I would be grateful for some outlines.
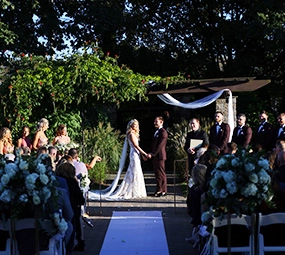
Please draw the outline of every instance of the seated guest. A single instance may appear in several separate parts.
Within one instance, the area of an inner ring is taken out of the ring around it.
[[[201,214],[202,216],[201,207],[202,209],[201,197],[204,193],[205,191],[206,175],[207,168],[206,166],[201,164],[196,164],[193,168],[191,172],[192,184],[188,191],[187,202],[188,213],[191,217],[192,219],[191,223],[193,226],[192,237],[186,240],[190,242],[194,242],[194,243],[193,247],[197,247],[198,243],[199,243],[200,239],[199,235],[196,235],[197,229],[198,231],[198,226],[201,225]]]
[[[43,147],[39,147],[37,150],[36,155],[37,159],[41,154],[47,154],[48,152],[47,148],[45,146],[41,146]]]
[[[53,146],[49,146],[48,149],[48,154],[50,157],[52,161],[52,166],[54,172],[56,168],[56,164],[58,160],[58,157],[57,148]]]
[[[72,164],[68,163],[61,163],[56,169],[55,174],[66,179],[67,184],[69,189],[71,204],[74,214],[74,224],[75,236],[77,240],[78,244],[77,245],[74,249],[80,251],[84,251],[85,244],[84,241],[81,225],[81,206],[85,204],[85,200],[79,186],[79,183],[75,175],[75,168]],[[73,245],[71,243],[69,247]],[[73,241],[71,238],[71,242]]]
[[[272,184],[274,195],[273,201],[275,202],[276,206],[276,211],[281,212],[285,212],[285,151],[281,151],[277,156],[277,161],[278,167],[274,172],[272,176]]]

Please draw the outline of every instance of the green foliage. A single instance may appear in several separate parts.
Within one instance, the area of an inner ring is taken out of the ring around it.
[[[77,111],[83,112],[87,109],[96,109],[96,104],[110,104],[117,105],[124,101],[137,100],[147,100],[146,92],[147,88],[145,80],[159,80],[159,77],[143,76],[135,73],[124,66],[120,67],[117,62],[116,58],[112,58],[103,54],[99,49],[92,49],[91,45],[86,48],[86,52],[80,55],[74,55],[64,60],[52,60],[47,58],[36,56],[28,56],[24,54],[17,56],[12,60],[8,69],[8,73],[2,73],[2,78],[3,82],[0,88],[1,103],[0,116],[2,125],[17,129],[24,125],[30,125],[37,122],[40,118],[50,116],[49,121],[55,125],[61,120],[57,119],[53,120],[57,116],[62,116],[64,122],[69,116],[63,112],[79,113]],[[108,120],[99,112],[97,117],[104,121]],[[74,131],[77,131],[77,124]],[[90,54],[85,53],[91,51]]]
[[[171,166],[173,166],[175,160],[180,160],[185,159],[185,162],[177,162],[176,165],[176,174],[184,180],[186,180],[189,174],[185,172],[188,163],[187,156],[187,155],[183,148],[185,144],[187,134],[190,130],[189,131],[190,128],[188,123],[189,122],[184,119],[178,124],[173,124],[173,128],[169,128],[169,133],[167,147],[167,152],[168,158],[167,163]]]
[[[84,143],[86,150],[84,151],[84,155],[87,155],[87,163],[91,159],[96,155],[102,156],[102,162],[96,164],[94,169],[100,168],[102,171],[102,177],[104,177],[106,173],[103,173],[103,170],[109,173],[113,173],[118,170],[120,158],[123,146],[123,138],[119,131],[115,130],[111,127],[110,123],[106,124],[100,122],[97,128],[89,129],[84,130],[83,134],[84,138]]]
[[[56,134],[55,133],[56,130],[60,124],[64,124],[67,128],[69,138],[70,137],[71,141],[81,141],[82,137],[81,124],[82,120],[79,112],[78,111],[70,112],[66,112],[61,110],[45,117],[49,120],[51,120],[49,124],[49,128],[46,132],[47,136],[50,140],[54,138]]]
[[[108,169],[107,168],[107,163],[106,161],[102,161],[98,163],[91,169],[90,169],[88,173],[89,179],[91,179],[93,182],[101,184],[102,183],[103,183],[105,179],[106,181]]]

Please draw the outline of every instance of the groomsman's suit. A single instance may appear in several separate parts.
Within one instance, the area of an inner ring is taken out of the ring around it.
[[[219,124],[218,122],[210,128],[210,132],[209,139],[210,144],[213,144],[219,147],[222,154],[226,149],[229,141],[230,135],[230,128],[229,124],[223,122]]]
[[[276,143],[277,140],[284,140],[285,142],[285,113],[280,113],[277,119],[279,124],[279,126],[277,126],[274,130],[274,142]],[[275,147],[275,144],[274,145]]]
[[[243,148],[247,148],[251,141],[252,135],[252,130],[249,126],[245,125],[246,120],[246,116],[244,114],[240,114],[237,119],[238,125],[238,126],[234,128],[232,138],[232,142],[236,143],[239,146]]]
[[[167,191],[167,179],[165,169],[165,161],[167,158],[166,151],[166,147],[168,135],[167,131],[162,127],[163,121],[158,118],[156,118],[154,122],[156,127],[158,127],[154,135],[151,148],[151,153],[150,153],[152,161],[154,173],[155,173],[156,181],[156,196],[166,195]]]
[[[267,122],[267,121],[263,121],[265,122],[260,123],[256,129],[255,132],[255,138],[254,140],[256,145],[261,145],[263,149],[267,151],[271,151],[274,145],[273,142],[273,125]]]

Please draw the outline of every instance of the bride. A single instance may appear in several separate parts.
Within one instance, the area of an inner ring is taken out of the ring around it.
[[[135,119],[128,122],[125,141],[123,150],[120,162],[119,170],[115,179],[109,187],[103,190],[92,190],[88,192],[88,196],[89,200],[113,200],[124,199],[139,198],[143,198],[147,196],[144,178],[141,165],[140,158],[141,153],[144,157],[148,154],[139,147],[139,122]],[[128,143],[130,147],[129,158],[130,162],[124,178],[122,182],[117,189],[117,185],[125,163],[127,151]]]

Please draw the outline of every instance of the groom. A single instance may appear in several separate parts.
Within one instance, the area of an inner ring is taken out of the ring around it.
[[[154,135],[151,148],[151,152],[147,154],[147,158],[152,159],[153,169],[155,174],[156,182],[156,192],[154,195],[155,197],[166,196],[167,192],[167,179],[165,170],[166,150],[166,146],[168,135],[167,131],[163,128],[163,117],[159,116],[160,117],[156,117],[154,121],[154,125],[156,129],[156,131]]]

